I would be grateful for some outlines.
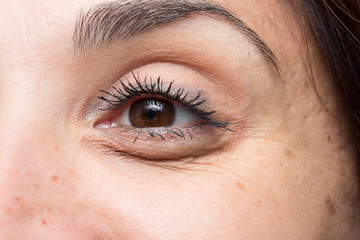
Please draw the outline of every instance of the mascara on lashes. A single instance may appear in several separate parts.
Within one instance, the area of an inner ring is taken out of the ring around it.
[[[180,104],[186,110],[193,114],[203,122],[201,122],[189,127],[168,127],[159,129],[156,128],[142,129],[134,127],[124,127],[124,131],[128,132],[129,131],[138,133],[134,141],[134,142],[143,134],[149,135],[146,139],[155,137],[159,137],[165,141],[164,135],[168,133],[171,135],[186,139],[186,132],[189,139],[193,139],[193,135],[191,132],[198,134],[195,130],[197,128],[201,128],[208,125],[221,129],[232,131],[229,127],[232,122],[219,121],[211,116],[216,111],[206,111],[200,107],[207,101],[204,98],[203,100],[199,91],[195,97],[190,97],[190,94],[183,87],[176,90],[173,89],[174,80],[167,84],[165,84],[163,79],[159,76],[155,81],[151,78],[145,76],[142,82],[138,74],[137,77],[133,71],[132,74],[136,84],[132,84],[126,77],[126,83],[123,79],[119,79],[120,87],[116,87],[112,86],[113,93],[108,91],[100,90],[106,96],[98,96],[98,98],[106,102],[107,107],[99,110],[110,111],[114,111],[119,109],[125,105],[131,100],[144,96],[149,97],[161,97],[166,100]]]

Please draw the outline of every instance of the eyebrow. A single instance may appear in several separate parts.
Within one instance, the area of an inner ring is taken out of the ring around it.
[[[102,3],[91,8],[87,11],[81,10],[76,21],[73,39],[75,50],[84,50],[86,47],[95,46],[99,47],[119,40],[125,40],[137,35],[144,33],[156,27],[183,19],[192,14],[199,14],[222,19],[235,26],[244,34],[258,47],[265,57],[275,68],[279,73],[279,68],[277,64],[277,60],[273,52],[257,33],[247,26],[248,25],[232,13],[216,3],[204,0],[117,0],[113,2]]]

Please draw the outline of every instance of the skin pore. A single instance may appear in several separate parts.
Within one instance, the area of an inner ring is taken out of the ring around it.
[[[79,18],[98,6],[103,6],[102,1],[86,0],[68,1],[2,0],[0,4],[0,165],[0,239],[84,239],[358,239],[358,183],[354,151],[350,143],[351,133],[344,108],[331,83],[331,78],[310,39],[305,38],[290,7],[278,1],[250,0],[214,1],[232,13],[256,34],[252,34],[230,21],[228,17],[199,11],[136,33],[132,36],[109,41],[84,41],[80,49],[77,44],[76,24]],[[188,103],[200,93],[200,110],[214,112],[209,120],[189,110],[190,116],[175,126],[164,129],[136,129],[129,126],[126,117],[127,108],[145,94],[139,94],[109,110],[109,102],[119,100],[119,92],[127,93],[120,79],[131,88],[130,83],[137,89],[148,86],[149,80],[164,92],[173,81],[171,94],[182,88],[187,96],[181,95]],[[115,2],[121,10],[132,0]],[[228,129],[221,127],[221,123],[229,123]],[[158,77],[164,83],[156,85]]]

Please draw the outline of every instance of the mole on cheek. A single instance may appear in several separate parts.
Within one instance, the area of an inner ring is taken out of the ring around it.
[[[329,196],[326,200],[326,206],[328,211],[331,216],[333,216],[336,212],[336,206],[332,199]]]

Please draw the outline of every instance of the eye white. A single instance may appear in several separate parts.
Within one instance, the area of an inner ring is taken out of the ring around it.
[[[189,125],[194,122],[197,121],[197,117],[192,113],[184,108],[184,107],[180,105],[175,103],[174,105],[175,111],[175,119],[173,125],[174,126],[178,125],[179,126],[184,126]]]

